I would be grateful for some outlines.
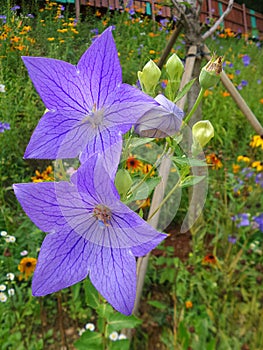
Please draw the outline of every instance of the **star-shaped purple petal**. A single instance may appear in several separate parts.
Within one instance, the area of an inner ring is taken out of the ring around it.
[[[86,160],[76,172],[71,176],[71,182],[55,182],[19,184],[14,185],[15,193],[25,212],[36,225],[42,230],[49,233],[43,242],[40,252],[36,269],[34,274],[32,287],[33,295],[40,296],[48,294],[69,286],[80,281],[89,275],[92,282],[101,294],[119,311],[127,315],[132,312],[136,291],[136,265],[135,256],[142,256],[146,254],[162,241],[167,236],[157,231],[121,202],[113,181],[103,166],[104,158],[98,154]]]
[[[150,97],[133,87],[122,83],[121,69],[117,51],[111,31],[108,27],[81,57],[77,66],[56,59],[36,57],[22,57],[36,89],[48,110],[38,124],[26,149],[24,157],[29,158],[55,159],[60,158],[74,158],[86,152],[88,157],[97,152],[101,153],[116,143],[119,133],[125,133],[136,123],[139,118],[157,103]]]
[[[138,121],[135,127],[135,132],[137,132],[140,136],[144,137],[161,138],[174,135],[175,133],[179,131],[182,123],[182,120],[184,116],[184,112],[162,94],[158,94],[155,99],[159,105],[152,108],[143,115]]]

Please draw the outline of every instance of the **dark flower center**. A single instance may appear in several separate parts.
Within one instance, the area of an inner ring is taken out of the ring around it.
[[[101,227],[109,226],[111,217],[111,213],[110,209],[105,206],[101,204],[99,204],[94,208],[93,213]]]
[[[32,263],[30,262],[28,262],[24,265],[27,267],[31,267],[32,265]]]

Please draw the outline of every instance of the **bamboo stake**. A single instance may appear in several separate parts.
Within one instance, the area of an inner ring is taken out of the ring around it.
[[[80,16],[80,0],[75,0],[75,7],[76,15],[76,19],[79,20]]]
[[[170,157],[165,157],[161,163],[160,168],[159,174],[162,179],[162,183],[157,186],[154,192],[152,201],[148,216],[150,218],[152,214],[158,208],[164,197],[165,190],[169,174],[170,173],[171,161]],[[135,305],[134,304],[133,314],[138,314],[139,307],[141,296],[149,259],[150,254],[149,252],[146,256],[138,258],[137,265],[137,285]],[[196,46],[191,46],[188,52],[186,60],[185,69],[180,85],[180,89],[191,79],[195,61],[197,48]],[[160,212],[159,210],[148,222],[152,227],[157,228]],[[183,110],[186,99],[181,98],[177,105]]]
[[[222,71],[221,76],[221,80],[223,84],[228,91],[239,108],[245,116],[251,125],[258,135],[263,135],[263,127],[248,106],[245,101],[239,93],[234,85],[227,75],[224,71]],[[208,61],[212,58],[209,55],[210,51],[206,45],[204,45],[204,50],[205,56]]]
[[[181,21],[180,20],[176,28],[173,32],[160,58],[157,64],[160,69],[162,69],[163,66],[166,61],[169,54],[170,54],[171,50],[175,43],[183,27],[183,25]]]

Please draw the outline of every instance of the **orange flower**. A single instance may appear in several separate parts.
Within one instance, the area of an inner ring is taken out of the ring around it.
[[[147,200],[137,200],[136,203],[138,206],[138,207],[142,209],[150,207],[150,198],[145,199]]]
[[[232,80],[234,78],[234,74],[227,74],[227,76],[230,77],[228,78]]]
[[[204,96],[205,97],[206,97],[210,95],[212,95],[212,91],[211,91],[207,89],[206,91],[205,89]]]
[[[28,257],[24,257],[20,262],[18,266],[18,270],[22,273],[19,276],[19,280],[25,279],[26,280],[32,275],[35,269],[37,261],[37,259]]]
[[[133,172],[137,172],[141,170],[143,166],[143,163],[135,157],[131,155],[131,157],[130,155],[126,161],[126,168],[132,172],[133,174]]]
[[[240,168],[240,166],[236,164],[233,164],[232,167],[233,173],[235,174],[239,172]]]
[[[222,91],[222,96],[225,97],[231,96],[230,95],[230,93],[226,91],[224,91],[223,93]]]
[[[207,164],[211,164],[212,165],[212,169],[214,170],[218,170],[218,169],[222,168],[223,165],[220,159],[213,153],[211,154],[206,156],[206,160]]]
[[[217,260],[215,256],[211,254],[207,255],[202,259],[202,264],[205,265],[215,265],[217,264]]]
[[[193,307],[193,303],[191,301],[187,301],[185,302],[185,306],[188,310],[189,309]]]
[[[259,101],[262,105],[263,103],[263,99],[262,97]]]

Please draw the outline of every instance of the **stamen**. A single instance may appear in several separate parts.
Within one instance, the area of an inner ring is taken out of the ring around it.
[[[101,228],[105,228],[105,227],[110,225],[111,213],[110,209],[105,206],[101,204],[99,204],[94,208],[93,213],[96,218],[98,221],[98,223]]]

